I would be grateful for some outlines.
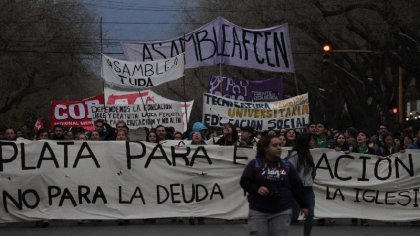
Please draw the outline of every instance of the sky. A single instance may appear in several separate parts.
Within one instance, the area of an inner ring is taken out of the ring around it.
[[[117,58],[122,51],[120,45],[120,41],[148,41],[165,40],[173,38],[182,34],[177,32],[182,24],[182,9],[177,4],[180,0],[101,0],[83,0],[84,4],[90,9],[96,12],[98,19],[102,16],[103,42],[103,52],[106,54],[114,54]]]

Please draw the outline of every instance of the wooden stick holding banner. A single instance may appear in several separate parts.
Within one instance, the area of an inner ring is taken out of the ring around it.
[[[103,37],[102,20],[102,16],[100,19],[100,40],[101,48],[100,48],[101,59],[102,61],[103,51]],[[104,103],[103,105],[105,114],[105,118],[104,120],[106,124],[107,122],[106,114],[106,110],[105,107],[106,109],[105,99],[104,98]],[[102,84],[103,88],[102,89],[104,95],[105,93],[105,84],[104,80],[102,80]],[[94,128],[95,130],[95,127]]]
[[[300,95],[298,87],[298,83],[296,73],[294,73],[294,77],[296,88],[297,95]]]
[[[188,110],[186,94],[185,76],[185,71],[184,74],[182,78],[183,78],[183,85],[184,101],[185,110],[186,122],[185,127],[188,127],[189,120],[188,119]],[[184,62],[184,67],[186,63],[185,49],[185,45],[184,44],[183,50]],[[183,38],[183,40],[185,44],[185,34],[184,32]]]
[[[141,94],[141,90],[138,90],[139,96],[141,98],[142,104],[144,108],[146,115],[151,127],[151,129],[153,129],[153,125],[150,118],[148,111],[148,109],[145,103],[144,104],[143,96]]]

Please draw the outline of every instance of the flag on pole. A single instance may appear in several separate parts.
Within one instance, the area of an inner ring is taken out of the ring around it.
[[[42,128],[44,128],[44,125],[41,117],[38,117],[38,118],[34,126],[34,132],[36,133]]]

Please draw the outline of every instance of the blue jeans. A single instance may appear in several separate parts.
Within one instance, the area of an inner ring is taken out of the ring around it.
[[[250,236],[287,236],[290,225],[291,216],[293,211],[290,209],[277,213],[265,213],[250,209],[248,217],[248,228]]]
[[[308,207],[308,214],[305,219],[304,226],[304,236],[310,236],[312,228],[313,220],[314,216],[315,198],[314,192],[312,186],[305,186],[304,189],[304,199]],[[299,215],[300,208],[297,202],[295,201],[294,200],[293,209],[293,220],[297,220],[297,219]]]

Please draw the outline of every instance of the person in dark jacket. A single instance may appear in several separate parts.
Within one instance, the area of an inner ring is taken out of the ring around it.
[[[223,134],[220,138],[216,143],[217,145],[226,146],[231,146],[235,145],[239,138],[238,134],[234,125],[227,123],[228,124],[224,124]]]
[[[248,226],[250,235],[279,236],[287,235],[290,226],[292,211],[292,205],[294,199],[299,203],[302,212],[307,215],[308,211],[306,202],[304,200],[304,194],[303,185],[295,168],[286,160],[281,161],[280,157],[282,150],[279,138],[275,136],[265,136],[257,143],[257,154],[256,159],[250,161],[244,170],[241,178],[240,185],[248,194],[249,209]]]

